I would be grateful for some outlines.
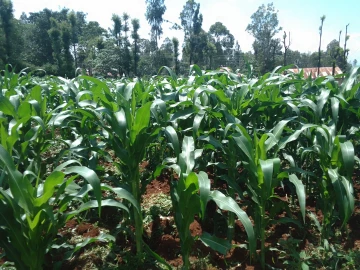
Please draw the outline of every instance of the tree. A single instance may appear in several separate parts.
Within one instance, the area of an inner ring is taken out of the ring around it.
[[[345,39],[344,44],[343,59],[344,59],[343,62],[343,70],[346,71],[347,63],[347,58],[349,53],[349,49],[347,49],[347,41],[349,40],[350,36],[348,34],[348,28],[349,24],[346,25]],[[340,44],[340,41],[339,42]]]
[[[150,75],[156,74],[156,70],[154,68],[153,61],[152,63],[153,58],[151,41],[147,39],[140,39],[139,42],[139,51],[140,57],[138,65],[138,72],[139,76],[147,75],[152,74]]]
[[[171,39],[167,37],[168,38],[165,38],[161,46],[159,51],[160,55],[160,61],[157,61],[157,69],[158,69],[162,66],[166,66],[171,67],[173,62],[173,51],[174,51],[173,47],[173,43]]]
[[[70,25],[65,21],[60,22],[52,16],[51,19],[52,28],[48,32],[52,43],[53,55],[55,62],[56,70],[51,71],[57,75],[65,76],[73,76],[74,72],[73,60],[72,56],[70,52],[71,40]]]
[[[189,39],[191,35],[195,33],[199,33],[202,25],[202,21],[203,19],[202,14],[199,14],[200,4],[197,3],[193,0],[188,0],[184,6],[182,11],[180,14],[181,24],[183,28],[185,37],[185,39]]]
[[[324,14],[320,19],[321,20],[321,24],[319,28],[319,33],[320,39],[319,43],[318,56],[318,74],[320,74],[321,60],[321,46],[322,36],[323,24],[326,17]]]
[[[231,57],[233,46],[234,48],[234,41],[235,41],[234,37],[226,27],[220,22],[216,22],[216,23],[210,26],[209,33],[215,45],[216,49],[216,61],[214,64],[219,67],[221,65],[228,66],[228,63]]]
[[[132,19],[132,24],[133,32],[132,30],[133,48],[133,62],[134,60],[133,68],[133,72],[136,77],[137,75],[137,68],[139,60],[139,41],[140,37],[138,33],[139,27],[140,29],[140,24],[138,19]]]
[[[166,7],[164,3],[164,0],[146,0],[147,6],[146,12],[145,15],[147,20],[151,27],[151,33],[152,39],[155,43],[157,49],[158,47],[158,41],[163,33],[162,26],[163,20],[164,22],[163,16],[166,10]]]
[[[286,31],[284,31],[283,39],[284,53],[284,59],[283,66],[286,66],[287,62],[286,61],[287,53],[291,44],[290,31],[289,34],[289,38],[287,46],[286,43],[287,36]]]
[[[343,50],[342,49],[340,46],[340,40],[341,30],[339,36],[339,41],[335,40],[335,39],[330,42],[327,46],[326,56],[328,56],[331,63],[332,69],[332,75],[336,74],[335,73],[335,68],[337,64],[339,67],[339,63],[341,63],[342,53]]]
[[[62,73],[61,75],[71,76],[72,77],[74,73],[75,69],[74,68],[74,60],[70,51],[71,43],[71,31],[70,26],[67,22],[63,22],[61,26],[61,33],[62,49],[63,65],[62,69]]]
[[[103,37],[106,32],[106,30],[100,27],[99,22],[91,21],[85,24],[79,37],[78,54],[78,65],[82,68],[86,69],[91,76],[95,65],[95,61],[97,56],[102,49],[104,49],[104,42]]]
[[[204,54],[207,59],[206,66],[209,69],[213,69],[213,66],[215,66],[213,62],[214,62],[214,56],[217,57],[217,49],[213,41],[209,38],[207,42],[207,44],[204,50]]]
[[[57,70],[54,72],[59,73],[60,71],[62,66],[61,47],[61,32],[59,24],[55,18],[51,18],[51,24],[52,26],[50,30],[48,30],[48,33],[50,37],[52,43],[53,57],[55,61],[55,66],[56,64]]]
[[[239,44],[237,40],[235,46],[234,50],[233,55],[234,60],[231,66],[229,67],[233,68],[233,70],[239,69],[241,65],[241,61],[242,55],[241,49]]]
[[[178,74],[179,74],[179,40],[175,37],[173,37],[172,41],[173,45],[173,49],[174,65],[175,73]]]
[[[184,52],[189,58],[189,62],[190,66],[193,62],[197,63],[203,59],[204,50],[207,44],[207,37],[206,33],[201,29],[202,25],[203,17],[200,13],[200,5],[193,0],[188,0],[184,6],[182,11],[180,14],[181,24],[183,28],[185,37],[184,39],[185,43]]]
[[[123,72],[123,66],[121,61],[123,52],[122,49],[123,40],[122,35],[123,26],[122,21],[120,16],[116,14],[113,14],[112,17],[113,24],[113,28],[108,30],[114,39],[115,43],[115,48],[110,47],[112,46],[107,46],[101,59],[107,59],[109,58],[109,54],[114,54],[114,58],[113,56],[114,61],[112,62],[116,63],[117,69],[117,74],[122,74]],[[100,66],[103,66],[103,64],[100,60]],[[102,70],[106,70],[103,67]],[[99,66],[99,62],[97,65]]]
[[[76,47],[79,41],[78,38],[78,32],[77,23],[78,25],[77,18],[75,12],[72,11],[69,15],[69,20],[71,28],[71,45],[73,49],[74,58],[75,62],[75,67],[76,69],[78,65],[77,58],[77,52]]]
[[[257,65],[260,73],[264,73],[274,68],[275,55],[281,54],[281,47],[279,39],[275,39],[275,35],[282,29],[279,25],[279,22],[277,16],[277,12],[272,2],[267,5],[261,5],[255,13],[251,17],[251,23],[247,26],[246,31],[253,35],[255,39],[253,45],[254,53]]]
[[[13,28],[13,6],[11,1],[9,0],[0,0],[0,17],[1,27],[3,31],[4,35],[4,48],[5,54],[3,54],[2,61],[6,64],[7,62],[8,64],[12,54],[11,48],[12,50],[11,41],[11,36]]]
[[[122,37],[121,39],[122,23],[120,16],[116,14],[113,14],[111,19],[113,22],[113,28],[108,30],[115,39],[116,46],[120,47],[121,45]]]
[[[111,75],[112,76],[117,76],[118,73],[119,75],[122,70],[121,63],[121,59],[120,48],[115,46],[114,45],[114,41],[110,39],[104,41],[103,47],[98,53],[95,60],[94,61],[94,73],[105,76]]]
[[[32,13],[22,22],[27,26],[28,32],[27,39],[25,44],[24,53],[27,58],[28,56],[28,63],[33,66],[45,68],[54,64],[53,51],[52,41],[48,31],[52,28],[51,19],[54,15],[52,11],[48,9],[44,9],[38,12]]]
[[[61,10],[54,12],[48,9],[45,9],[39,12],[31,13],[27,17],[24,13],[21,17],[21,23],[22,33],[26,41],[21,53],[21,58],[25,60],[26,65],[32,67],[45,69],[50,74],[65,75],[72,76],[73,72],[73,67],[69,68],[65,67],[70,63],[73,65],[72,55],[69,50],[72,43],[69,16],[69,10],[65,8]],[[77,33],[80,33],[79,29],[83,22],[85,22],[85,13],[76,13],[77,26],[76,24]],[[67,43],[71,44],[68,47]]]
[[[123,68],[126,75],[129,75],[130,71],[131,63],[131,56],[129,46],[130,48],[130,44],[128,36],[128,32],[130,31],[129,24],[129,20],[130,18],[128,14],[124,12],[122,17],[123,21],[123,27],[122,29],[124,33],[123,43],[122,64]]]

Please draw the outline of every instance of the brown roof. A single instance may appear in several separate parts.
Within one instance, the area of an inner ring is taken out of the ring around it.
[[[289,69],[287,70],[296,74],[299,73],[302,69],[304,72],[304,78],[308,78],[310,75],[311,73],[312,78],[314,78],[318,77],[318,68],[317,67],[315,68],[307,68],[293,69]],[[320,74],[319,76],[327,76],[332,75],[332,72],[333,68],[331,67],[321,67],[320,70]],[[335,67],[335,74],[333,75],[343,74],[340,68],[339,67]]]

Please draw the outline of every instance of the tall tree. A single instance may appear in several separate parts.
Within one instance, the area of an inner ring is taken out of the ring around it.
[[[179,40],[175,37],[173,37],[172,41],[173,45],[173,49],[174,65],[175,73],[178,74],[179,74]]]
[[[122,37],[121,39],[122,23],[120,16],[116,14],[113,14],[111,19],[113,22],[113,28],[109,30],[112,36],[115,38],[116,42],[116,46],[120,47],[121,45]]]
[[[68,18],[70,23],[71,29],[71,44],[75,62],[75,68],[79,67],[78,66],[77,57],[77,51],[76,47],[79,41],[78,36],[78,24],[76,15],[74,11],[73,11],[69,14]]]
[[[113,25],[112,29],[109,29],[110,33],[115,40],[115,49],[110,46],[106,46],[106,51],[104,51],[99,60],[97,64],[97,66],[99,66],[103,67],[105,63],[104,63],[100,60],[104,59],[106,60],[110,57],[109,55],[113,54],[113,60],[112,62],[116,65],[117,73],[118,74],[122,74],[123,72],[123,68],[121,58],[122,60],[122,42],[123,44],[122,32],[123,26],[122,21],[120,16],[116,14],[113,14],[112,17]],[[106,68],[102,68],[103,71]]]
[[[60,28],[59,23],[55,18],[51,18],[51,24],[52,26],[50,30],[48,30],[48,33],[50,37],[52,44],[53,53],[53,57],[55,61],[55,64],[57,68],[55,72],[58,74],[61,72],[61,68],[63,64],[62,61],[61,52],[62,48],[61,43],[61,32]]]
[[[319,28],[319,34],[320,38],[319,42],[318,57],[318,75],[320,74],[321,60],[321,44],[322,40],[323,26],[324,21],[326,17],[324,14],[321,18],[320,16],[321,24]]]
[[[242,52],[239,44],[237,40],[235,45],[233,54],[234,60],[231,66],[229,66],[235,70],[238,69],[240,69],[241,65]]]
[[[213,38],[216,48],[216,59],[215,66],[221,66],[219,65],[228,66],[229,59],[231,58],[232,50],[234,46],[234,41],[235,41],[234,37],[227,28],[227,27],[220,22],[216,22],[216,23],[210,26],[209,33],[212,38]]]
[[[342,47],[341,49],[340,44],[341,30],[339,34],[339,39],[338,41],[334,39],[334,40],[330,42],[327,46],[327,54],[330,58],[331,59],[332,71],[332,75],[336,74],[335,73],[335,66],[340,64],[338,63],[342,55]]]
[[[62,49],[63,65],[62,70],[62,74],[60,75],[65,75],[69,77],[72,77],[74,73],[74,60],[70,51],[71,43],[72,42],[71,37],[72,39],[71,33],[71,29],[70,25],[66,22],[63,22],[61,26],[61,33]]]
[[[13,26],[13,8],[12,1],[10,0],[0,0],[0,17],[1,27],[3,31],[4,35],[4,49],[5,53],[2,58],[3,62],[8,64],[12,54],[11,38],[10,37],[12,32]]]
[[[124,33],[123,44],[122,63],[123,68],[126,75],[129,75],[130,71],[131,63],[131,56],[129,46],[130,48],[130,44],[128,36],[128,32],[130,31],[129,22],[130,16],[126,13],[124,12],[122,17],[123,21],[123,29],[122,29]]]
[[[202,25],[203,17],[200,13],[200,4],[195,2],[194,0],[188,0],[184,6],[182,11],[180,14],[181,24],[184,30],[185,52],[189,57],[189,64],[192,64],[194,59],[196,64],[203,56],[203,51],[207,43],[207,36],[202,29]]]
[[[195,2],[194,0],[188,0],[184,6],[182,11],[180,14],[181,24],[183,28],[184,32],[185,39],[189,39],[191,35],[195,33],[199,33],[202,25],[202,22],[203,18],[201,14],[199,14],[200,4]]]
[[[91,76],[92,74],[94,65],[96,61],[95,61],[98,54],[104,47],[104,41],[103,37],[107,31],[99,26],[99,22],[91,21],[83,26],[81,34],[79,37],[78,54],[78,63],[79,67],[86,69]]]
[[[262,4],[255,13],[251,17],[251,23],[247,26],[246,31],[253,35],[255,39],[253,46],[255,57],[258,67],[260,73],[264,73],[269,71],[274,68],[274,61],[275,55],[280,54],[279,47],[281,50],[280,39],[275,39],[275,35],[282,29],[279,24],[277,13],[273,4],[274,3],[270,3],[266,6]]]
[[[138,75],[137,70],[139,59],[139,41],[140,37],[138,33],[140,26],[139,20],[137,19],[132,19],[132,27],[133,29],[131,37],[132,37],[133,41],[133,72],[136,77]]]
[[[287,61],[287,53],[291,44],[291,40],[290,33],[289,31],[289,36],[288,43],[286,43],[287,35],[286,31],[284,31],[283,39],[284,53],[284,57],[283,66],[286,66],[287,62],[286,59]]]
[[[214,62],[214,58],[217,59],[217,49],[214,41],[209,37],[207,42],[206,49],[205,47],[204,53],[206,57],[206,68],[209,69],[213,69],[214,65],[215,66]]]
[[[48,9],[44,9],[41,11],[32,13],[28,16],[24,22],[28,27],[30,32],[27,40],[26,45],[25,51],[27,55],[31,54],[31,59],[29,59],[29,64],[39,67],[45,68],[45,66],[48,66],[54,63],[53,52],[53,47],[51,38],[48,32],[52,27],[51,18],[54,17],[54,12]]]
[[[349,53],[349,49],[347,49],[347,41],[349,40],[350,36],[348,34],[348,28],[349,24],[347,24],[346,27],[345,35],[344,48],[344,52],[343,57],[344,61],[343,66],[344,71],[346,71],[347,63],[347,58]]]
[[[158,48],[158,41],[160,38],[163,32],[162,28],[162,24],[164,21],[163,16],[166,10],[166,7],[164,3],[164,0],[146,0],[146,2],[147,6],[145,15],[147,20],[151,27],[151,33],[152,39],[155,43],[156,48]]]

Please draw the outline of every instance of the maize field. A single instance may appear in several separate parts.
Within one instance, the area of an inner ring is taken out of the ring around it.
[[[15,73],[6,68],[0,76],[0,269],[305,269],[356,269],[360,262],[360,207],[359,203],[360,187],[359,155],[360,141],[360,67],[353,68],[349,74],[305,79],[303,73],[286,72],[290,67],[279,67],[261,77],[254,77],[251,68],[244,76],[226,69],[205,71],[193,64],[187,77],[178,77],[169,67],[163,67],[157,76],[145,78],[106,79],[80,75],[72,79],[51,76],[39,77],[26,70]]]

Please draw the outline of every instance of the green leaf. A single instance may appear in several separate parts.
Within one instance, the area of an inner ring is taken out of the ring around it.
[[[264,179],[263,178],[264,184],[264,189],[267,195],[267,197],[270,197],[272,192],[272,188],[273,170],[274,166],[273,160],[264,160],[260,159],[259,162]]]
[[[204,218],[206,209],[207,202],[210,194],[210,181],[206,172],[201,171],[197,174],[199,187],[200,195],[201,213],[201,217]]]
[[[97,85],[107,94],[111,95],[111,93],[109,87],[102,81],[93,77],[87,76],[80,76],[77,78],[88,80],[86,81],[90,81]]]
[[[172,126],[167,126],[165,129],[165,134],[169,142],[169,144],[172,148],[174,151],[177,158],[179,157],[180,151],[180,145],[179,140],[177,134],[175,130]]]
[[[290,163],[290,167],[293,168],[297,167],[296,166],[294,159],[292,156],[285,153],[283,153],[283,155],[284,159],[285,159]]]
[[[170,122],[174,122],[178,120],[182,120],[187,119],[193,114],[194,114],[194,110],[191,106],[190,108],[184,108],[186,109],[176,111],[172,116],[170,120]]]
[[[233,138],[237,145],[247,157],[249,161],[255,162],[254,161],[254,155],[253,150],[252,141],[248,140],[246,137],[239,134],[235,134],[234,133]]]
[[[130,135],[132,145],[135,142],[136,138],[144,129],[149,127],[150,119],[150,114],[151,102],[148,102],[145,104],[136,111],[135,119],[134,120]]]
[[[317,102],[316,109],[315,113],[319,120],[320,119],[322,115],[322,111],[324,106],[326,103],[328,99],[330,94],[330,90],[324,89],[322,89],[320,94],[317,98]]]
[[[159,99],[155,99],[152,104],[151,106],[151,110],[152,114],[158,123],[162,122],[160,121],[166,122],[168,119],[167,109],[166,104],[163,100]],[[158,109],[160,110],[162,117],[162,121],[159,117]]]
[[[201,136],[197,139],[200,140],[206,141],[208,142],[217,149],[223,151],[224,151],[223,149],[223,145],[220,141],[216,139],[212,136],[203,136],[205,135]]]
[[[194,141],[193,137],[185,136],[184,136],[182,144],[182,151],[179,156],[179,160],[178,163],[182,171],[182,173],[188,175],[193,169],[195,165],[195,154],[194,152],[195,148]]]
[[[34,205],[38,207],[45,203],[52,197],[55,190],[55,187],[60,184],[64,181],[64,173],[63,173],[59,171],[54,171],[49,175],[45,181],[43,189],[43,192],[41,196],[35,199],[34,204]]]
[[[266,148],[266,152],[267,152],[280,141],[282,133],[284,128],[290,120],[291,121],[293,120],[297,117],[294,117],[283,120],[281,120],[273,129],[271,134],[274,136],[270,136],[270,134],[268,134],[269,136],[265,143]]]
[[[194,64],[190,66],[189,76],[191,76],[194,71],[198,76],[202,76],[202,72],[198,65]]]
[[[113,121],[112,123],[112,127],[113,131],[117,134],[123,143],[126,137],[126,133],[128,129],[125,113],[123,109],[121,109],[121,110],[115,113],[114,114],[114,119],[117,122]]]
[[[101,201],[102,195],[101,191],[100,180],[94,171],[90,169],[83,166],[73,166],[71,167],[65,168],[63,172],[67,174],[75,173],[80,175],[92,186],[95,197],[97,200],[99,207],[98,213],[100,217],[101,211]]]
[[[101,201],[101,205],[100,206],[96,200],[92,200],[85,203],[80,206],[75,212],[77,214],[87,210],[91,208],[95,208],[107,206],[116,207],[124,210],[127,212],[129,212],[129,210],[124,204],[112,199],[106,199]]]
[[[304,130],[312,127],[316,127],[316,125],[314,124],[303,124],[300,128],[294,131],[291,135],[286,137],[282,137],[279,142],[279,150],[283,149],[287,144],[287,143],[291,142],[295,140],[301,135]]]
[[[12,159],[7,151],[0,145],[0,161],[5,167],[9,175],[9,184],[12,195],[17,203],[27,212],[31,213],[33,209],[33,194],[34,194],[32,185],[29,182],[26,177],[23,177],[21,173],[15,169],[15,166]]]
[[[11,103],[5,96],[1,95],[0,96],[0,111],[7,115],[10,115],[14,117],[15,119],[16,115],[16,112],[14,107]]]
[[[66,253],[64,259],[67,260],[71,258],[74,254],[82,248],[88,245],[89,244],[99,241],[100,242],[115,242],[115,237],[111,235],[102,233],[100,235],[96,237],[90,238],[85,239],[83,242],[76,244],[75,248],[71,251]]]
[[[300,210],[303,217],[303,221],[305,224],[305,216],[306,202],[305,187],[302,182],[302,181],[298,179],[298,177],[294,174],[290,174],[289,177],[289,181],[294,184],[299,202]]]
[[[117,196],[119,198],[128,200],[135,208],[140,215],[141,212],[140,207],[139,203],[138,203],[130,192],[123,188],[114,188],[107,185],[103,184],[102,187],[103,190],[108,190],[114,192]]]
[[[30,215],[26,215],[28,222],[30,230],[35,231],[33,230],[40,227],[38,226],[40,221],[44,221],[42,220],[40,220],[40,218],[44,210],[40,210],[31,221]]]
[[[200,236],[200,240],[207,246],[208,246],[214,250],[224,255],[228,254],[227,253],[231,248],[231,244],[227,240],[219,238],[210,234],[206,232],[205,232]]]
[[[355,160],[354,146],[353,145],[350,141],[347,141],[343,143],[340,143],[342,157],[344,164],[345,169],[348,179],[351,179],[353,175]]]
[[[201,123],[204,118],[204,117],[206,113],[205,111],[201,110],[195,115],[193,125],[193,136],[194,138],[199,136],[199,132],[198,131]]]
[[[172,270],[172,267],[160,256],[156,253],[144,242],[143,243],[143,244],[147,252],[151,254],[157,261],[165,266],[168,270]]]
[[[341,86],[341,89],[342,93],[349,91],[351,91],[352,87],[354,84],[360,71],[360,66],[355,66],[357,67],[353,67],[350,72],[349,77],[345,80]]]
[[[166,66],[163,66],[159,69],[158,74],[161,74],[162,70],[165,69],[167,70],[171,77],[174,82],[178,81],[177,80],[177,77],[175,73],[174,71],[173,73],[173,70]]]
[[[255,238],[253,226],[248,216],[238,205],[235,200],[230,197],[227,197],[219,191],[215,190],[210,192],[210,199],[214,200],[214,201],[220,209],[227,211],[230,211],[236,214],[239,219],[243,225],[247,234],[249,242],[250,250],[251,253],[254,254],[256,246],[256,240]]]
[[[342,224],[343,227],[347,222],[352,214],[354,210],[354,200],[353,189],[351,183],[344,177],[339,175],[337,171],[338,170],[330,169],[329,168],[328,173],[335,191],[336,200],[336,204],[337,204],[339,209],[338,210],[341,218]]]
[[[337,98],[333,97],[329,100],[331,100],[331,104],[332,118],[335,124],[337,124],[338,120],[339,110],[339,105],[340,101]]]

